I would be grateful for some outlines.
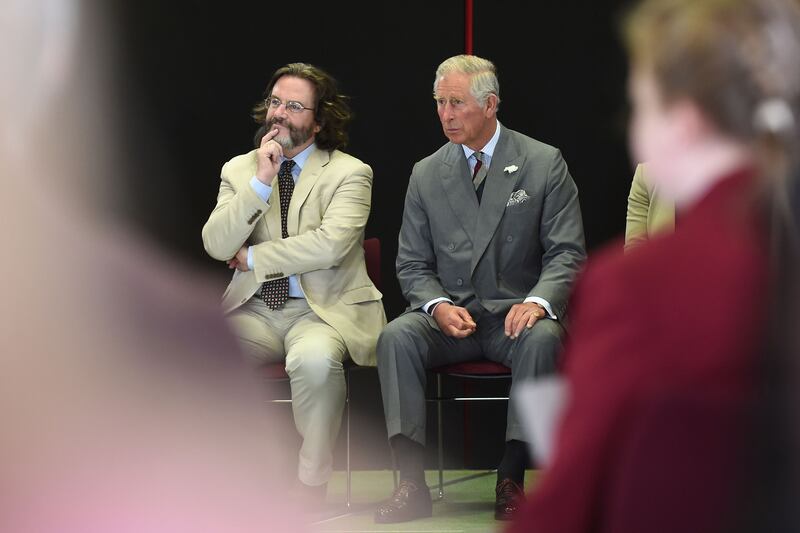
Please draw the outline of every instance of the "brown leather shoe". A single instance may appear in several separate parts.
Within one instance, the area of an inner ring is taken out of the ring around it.
[[[397,523],[432,516],[432,502],[429,489],[426,485],[419,486],[410,480],[401,480],[399,484],[388,501],[377,508],[374,519],[376,523]]]
[[[496,484],[495,520],[512,520],[516,515],[525,500],[523,488],[510,478],[506,478]]]

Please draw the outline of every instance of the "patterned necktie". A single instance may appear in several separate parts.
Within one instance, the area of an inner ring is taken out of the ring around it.
[[[287,223],[288,208],[294,188],[294,181],[292,175],[292,169],[296,163],[292,160],[286,160],[281,165],[278,175],[278,186],[280,201],[281,225],[282,238],[288,238]],[[262,284],[260,295],[268,307],[273,310],[278,309],[283,306],[289,297],[289,280],[287,276],[282,278],[266,281]]]
[[[477,151],[472,154],[476,157],[476,163],[473,172],[473,183],[479,203],[480,203],[484,186],[484,181],[488,173],[488,166],[483,164],[483,159],[484,155],[483,152]]]

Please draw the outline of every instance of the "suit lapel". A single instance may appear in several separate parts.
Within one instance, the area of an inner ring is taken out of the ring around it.
[[[315,149],[309,156],[298,178],[289,206],[287,218],[287,228],[289,235],[297,235],[299,232],[299,212],[317,181],[325,165],[327,165],[330,159],[330,152],[325,150]]]
[[[451,208],[456,215],[471,241],[475,241],[476,215],[479,206],[473,185],[469,178],[470,172],[462,147],[456,144],[451,146],[442,159],[442,185]]]
[[[512,144],[507,128],[502,128],[486,179],[483,193],[477,217],[477,230],[474,241],[471,271],[473,271],[491,240],[505,212],[507,201],[522,177],[524,159]],[[504,169],[511,165],[516,165],[518,170],[512,173],[506,173]]]

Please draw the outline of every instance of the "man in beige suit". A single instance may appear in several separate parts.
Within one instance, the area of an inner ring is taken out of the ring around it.
[[[294,420],[303,441],[299,456],[297,493],[313,502],[322,501],[332,468],[332,450],[340,425],[345,396],[343,362],[348,356],[357,364],[374,366],[376,340],[386,320],[380,294],[366,273],[362,243],[371,203],[372,168],[338,149],[347,143],[346,127],[352,117],[344,96],[337,93],[336,81],[327,73],[309,64],[293,63],[276,70],[265,92],[266,99],[253,111],[264,132],[257,149],[229,160],[223,167],[217,203],[202,231],[205,249],[214,258],[228,263],[235,272],[221,303],[248,357],[258,363],[285,361],[290,379]]]
[[[664,232],[670,232],[674,229],[675,219],[675,210],[673,202],[660,196],[646,178],[646,164],[640,164],[636,167],[627,202],[627,211],[624,246],[626,251],[637,245],[646,241],[653,235]]]

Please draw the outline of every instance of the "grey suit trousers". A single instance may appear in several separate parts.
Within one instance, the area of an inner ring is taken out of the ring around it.
[[[421,311],[413,311],[402,315],[388,324],[379,338],[377,348],[379,376],[389,439],[400,433],[425,446],[426,426],[426,369],[448,364],[484,358],[504,364],[512,369],[512,383],[510,395],[513,399],[515,385],[527,379],[554,373],[562,344],[563,327],[556,321],[547,319],[538,320],[533,328],[524,330],[518,338],[513,340],[504,334],[505,315],[495,316],[486,313],[482,316],[473,316],[477,324],[476,332],[467,338],[457,339],[444,334],[430,323],[431,318]],[[524,432],[512,401],[508,404],[506,440],[525,440]]]

